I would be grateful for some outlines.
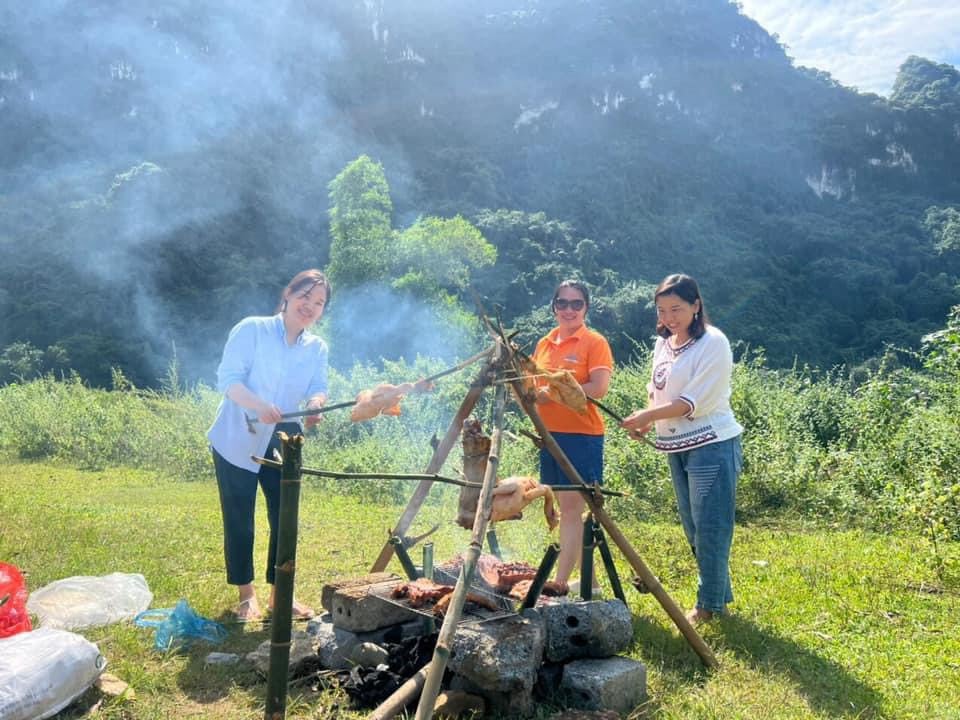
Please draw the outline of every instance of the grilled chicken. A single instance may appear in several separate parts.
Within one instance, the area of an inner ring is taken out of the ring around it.
[[[383,383],[370,390],[363,390],[358,395],[350,417],[351,421],[358,422],[367,420],[383,415],[397,416],[401,414],[400,403],[401,399],[415,388],[415,383],[404,383],[400,385],[395,385]]]
[[[587,399],[582,387],[569,370],[560,370],[556,372],[549,372],[545,374],[548,385],[548,393],[553,400],[566,406],[580,414],[587,413]]]
[[[516,476],[500,481],[493,489],[493,504],[490,522],[522,518],[522,509],[538,498],[544,497],[544,515],[549,529],[553,530],[558,524],[559,518],[552,489],[548,486],[542,485],[533,477]]]

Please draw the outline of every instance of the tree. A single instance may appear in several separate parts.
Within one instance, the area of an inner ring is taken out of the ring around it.
[[[931,235],[935,241],[935,249],[940,255],[950,251],[960,251],[960,211],[953,207],[944,207],[932,206],[927,209],[922,225]]]
[[[386,278],[390,267],[391,243],[394,233],[391,227],[392,203],[386,178],[382,166],[364,154],[348,164],[329,184],[331,245],[328,270],[334,285],[348,287]]]
[[[394,284],[398,287],[419,288],[431,294],[437,294],[447,291],[459,292],[466,289],[470,281],[472,271],[493,266],[497,257],[496,248],[485,240],[480,231],[461,216],[452,218],[426,217],[418,219],[415,223],[398,235],[394,260],[400,277]]]

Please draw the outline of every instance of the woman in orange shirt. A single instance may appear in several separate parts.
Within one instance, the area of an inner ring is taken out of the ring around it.
[[[556,287],[551,306],[558,326],[538,341],[533,358],[540,368],[551,371],[569,370],[589,397],[600,399],[606,394],[613,368],[612,352],[605,337],[587,327],[585,322],[589,304],[589,291],[584,283],[574,280],[565,280]],[[602,484],[604,435],[604,422],[595,405],[588,403],[584,415],[551,398],[546,387],[540,387],[537,395],[538,411],[551,434],[586,483]],[[556,582],[567,583],[579,560],[582,543],[582,516],[586,501],[579,492],[559,492],[560,519],[560,550],[556,570]],[[544,448],[540,452],[540,480],[547,485],[567,484],[571,482],[548,452]]]

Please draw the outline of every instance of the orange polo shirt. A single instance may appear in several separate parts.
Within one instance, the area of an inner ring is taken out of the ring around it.
[[[560,340],[559,328],[555,328],[538,342],[532,357],[539,367],[550,371],[569,370],[580,384],[587,383],[592,370],[603,369],[613,370],[613,357],[608,343],[602,335],[583,325],[570,337]],[[586,413],[582,415],[558,402],[548,402],[537,405],[537,409],[549,431],[600,435],[604,435],[604,422],[596,406],[588,402]]]

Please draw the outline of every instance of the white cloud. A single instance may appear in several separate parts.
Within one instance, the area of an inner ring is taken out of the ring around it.
[[[918,55],[937,62],[960,65],[960,2],[951,0],[739,0],[745,15],[754,19],[770,33],[777,33],[797,65],[814,67],[828,72],[842,84],[888,96],[899,66],[910,55]]]

